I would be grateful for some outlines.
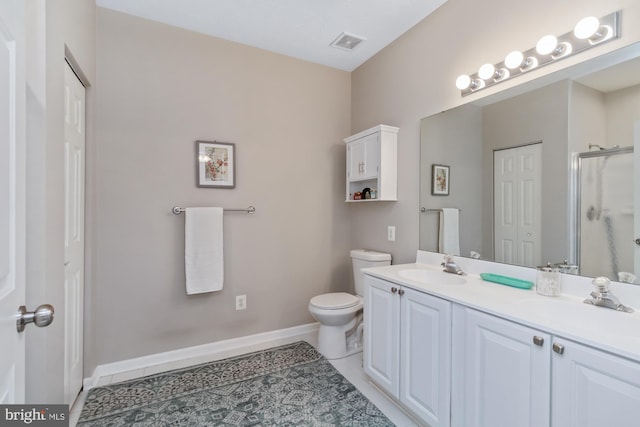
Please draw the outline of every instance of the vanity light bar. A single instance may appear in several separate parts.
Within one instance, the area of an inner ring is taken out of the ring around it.
[[[503,62],[492,65],[487,63],[481,66],[478,72],[471,75],[460,75],[456,81],[456,87],[461,90],[461,95],[465,96],[527,72],[594,47],[611,40],[620,37],[619,20],[619,10],[599,19],[592,17],[584,18],[576,24],[575,29],[558,37],[547,35],[541,38],[535,47],[523,52],[515,51],[508,54]]]

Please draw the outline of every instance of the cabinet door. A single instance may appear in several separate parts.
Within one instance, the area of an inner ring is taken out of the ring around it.
[[[369,135],[365,136],[348,144],[348,166],[347,177],[349,181],[359,181],[373,179],[377,178],[380,160],[380,152],[379,133]]]
[[[347,147],[348,162],[347,179],[353,181],[361,180],[364,172],[365,150],[365,142],[363,138],[349,143]]]
[[[599,427],[603,426],[632,427],[640,426],[640,364],[623,358],[572,342],[556,338],[555,343],[563,346],[563,354],[552,353],[552,382],[553,386],[552,417],[554,427]]]
[[[451,333],[451,303],[447,301],[419,292],[404,288],[401,297],[401,327],[400,400],[404,405],[432,427],[441,426],[449,426],[450,415]]]
[[[369,276],[365,276],[364,327],[364,370],[375,383],[397,399],[399,395],[399,358],[398,354],[400,341],[399,326],[399,319],[400,299],[397,293],[398,287],[388,282]]]
[[[379,133],[374,133],[376,134],[369,135],[363,138],[364,146],[364,158],[363,173],[361,177],[363,179],[370,179],[377,178],[380,161],[380,150]]]
[[[465,309],[465,338],[463,383],[464,387],[463,418],[462,425],[481,427],[514,427],[523,426],[536,427],[549,425],[550,417],[550,336],[533,329],[469,309]],[[542,339],[542,345],[534,344],[534,336],[539,344]]]

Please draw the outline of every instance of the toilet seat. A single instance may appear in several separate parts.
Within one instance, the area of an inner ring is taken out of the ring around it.
[[[335,310],[347,308],[355,306],[361,303],[361,299],[354,295],[343,292],[338,292],[323,294],[313,297],[310,301],[310,305],[311,305],[319,309],[328,310]]]

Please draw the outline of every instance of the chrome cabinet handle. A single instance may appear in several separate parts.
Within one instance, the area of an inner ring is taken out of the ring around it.
[[[534,336],[533,338],[533,342],[534,344],[539,346],[543,346],[544,342],[544,338],[539,336]]]
[[[48,304],[44,304],[39,306],[38,306],[36,310],[32,312],[28,312],[25,305],[19,307],[16,323],[17,331],[19,332],[23,332],[27,324],[32,323],[39,327],[46,327],[52,323],[54,316],[54,307]]]
[[[391,292],[395,294],[398,290],[396,287],[392,287],[391,290]]]
[[[404,295],[405,291],[403,289],[399,289],[398,292],[398,293],[400,296]]]
[[[554,342],[552,347],[554,352],[561,355],[564,353],[564,346],[560,344]]]

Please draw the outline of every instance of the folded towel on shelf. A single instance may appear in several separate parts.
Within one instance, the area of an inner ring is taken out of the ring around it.
[[[206,208],[185,208],[185,259],[186,291],[189,295],[222,290],[224,275],[223,248],[223,208]]]
[[[439,252],[441,253],[455,255],[460,255],[459,236],[459,210],[456,208],[443,208],[440,213],[439,226]]]

